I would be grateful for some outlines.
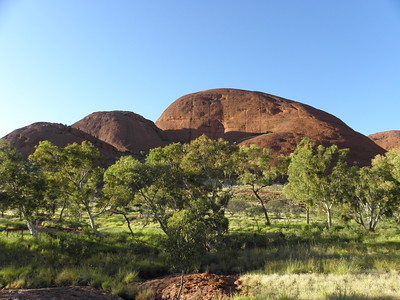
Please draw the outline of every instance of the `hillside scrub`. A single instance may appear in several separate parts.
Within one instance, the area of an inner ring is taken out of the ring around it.
[[[76,213],[85,212],[94,233],[101,236],[95,221],[100,214],[107,213],[120,214],[130,227],[127,213],[135,211],[143,215],[150,215],[168,236],[168,220],[174,213],[184,209],[188,212],[195,211],[195,219],[201,222],[207,220],[206,228],[212,228],[217,237],[227,231],[227,221],[224,211],[234,195],[232,184],[242,184],[250,186],[253,194],[260,204],[267,224],[271,224],[267,207],[272,198],[264,191],[276,177],[285,178],[287,173],[288,183],[283,190],[288,199],[306,208],[308,224],[310,209],[321,209],[326,215],[326,226],[332,227],[335,210],[341,213],[337,216],[354,220],[369,231],[375,231],[379,220],[398,214],[400,179],[398,171],[400,153],[392,150],[384,156],[377,156],[370,167],[358,168],[347,164],[347,150],[332,146],[327,148],[322,146],[313,147],[310,140],[304,138],[290,157],[282,160],[285,167],[273,163],[270,151],[253,146],[239,147],[222,140],[215,141],[202,136],[188,144],[182,145],[177,143],[151,150],[143,163],[127,155],[108,168],[100,168],[101,155],[91,143],[71,144],[64,148],[57,147],[46,141],[40,143],[28,162],[19,156],[6,157],[16,150],[8,146],[2,146],[1,151],[3,158],[1,165],[3,178],[0,182],[0,207],[3,215],[7,209],[18,207],[20,216],[25,216],[32,234],[36,234],[34,224],[52,218],[57,211],[61,223],[66,210]],[[205,248],[211,248],[212,235],[205,240]],[[12,172],[9,162],[13,160],[14,168]]]

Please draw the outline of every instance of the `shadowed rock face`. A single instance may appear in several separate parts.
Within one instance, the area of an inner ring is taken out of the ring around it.
[[[264,93],[232,89],[214,89],[186,95],[178,99],[167,108],[156,122],[157,126],[166,132],[171,140],[187,142],[203,134],[215,139],[220,138],[246,145],[253,143],[263,147],[272,148],[276,154],[281,153],[290,154],[302,137],[310,137],[315,144],[322,144],[326,146],[337,144],[340,148],[351,148],[350,159],[363,165],[368,164],[373,156],[386,152],[382,148],[363,135],[354,131],[338,118],[325,112],[300,103]]]
[[[75,142],[79,144],[86,140],[98,147],[102,154],[109,158],[116,157],[117,149],[103,141],[100,140],[86,133],[75,128],[69,127],[61,124],[44,122],[38,122],[15,130],[2,138],[13,146],[25,157],[27,157],[35,151],[35,146],[41,141],[47,140],[59,147],[64,147]]]
[[[390,130],[392,131],[377,132],[379,133],[372,134],[368,136],[368,137],[381,147],[388,151],[396,148],[400,148],[400,130]]]
[[[97,138],[110,144],[119,150],[126,150],[135,153],[139,153],[156,147],[165,146],[167,143],[165,134],[151,121],[146,119],[139,115],[132,112],[122,111],[111,111],[107,112],[96,112],[89,115],[70,126],[81,130]]]

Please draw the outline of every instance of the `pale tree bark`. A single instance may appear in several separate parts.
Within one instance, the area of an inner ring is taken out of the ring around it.
[[[38,236],[38,232],[32,221],[28,220],[27,222],[27,226],[30,233],[34,238],[37,238]]]
[[[94,219],[94,218],[91,212],[89,207],[86,207],[86,211],[89,218],[90,224],[91,227],[95,235],[96,235],[100,237],[104,238],[104,236],[98,232]]]
[[[325,210],[327,217],[327,224],[328,228],[331,228],[332,224],[332,204],[330,204],[324,203]]]
[[[22,205],[22,208],[20,212],[20,216],[23,218],[25,218],[28,229],[31,235],[35,238],[39,237],[38,236],[38,232],[36,228],[33,223],[31,216],[26,214],[26,209],[25,205]]]
[[[332,212],[330,208],[327,210],[327,216],[328,228],[331,228],[332,224]]]
[[[59,217],[59,218],[58,222],[61,223],[63,222],[63,215],[67,205],[67,200],[68,199],[64,198],[63,203]]]
[[[184,271],[182,271],[180,279],[180,287],[176,297],[176,300],[179,300],[180,299],[184,284]]]

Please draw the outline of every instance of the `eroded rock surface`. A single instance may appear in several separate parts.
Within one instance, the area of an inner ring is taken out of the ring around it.
[[[157,126],[166,132],[171,140],[176,141],[188,142],[204,134],[214,139],[221,138],[242,144],[248,144],[253,143],[273,149],[276,154],[280,153],[288,154],[294,150],[296,144],[304,137],[309,137],[316,144],[330,145],[335,144],[342,148],[351,148],[350,160],[357,161],[361,164],[368,164],[374,156],[386,151],[365,136],[353,130],[338,118],[325,112],[301,103],[264,93],[233,89],[213,89],[183,96],[175,101],[167,108],[156,122]]]
[[[59,147],[64,147],[75,142],[79,144],[86,140],[98,147],[102,154],[109,158],[110,158],[116,155],[117,149],[111,145],[93,136],[78,129],[61,124],[44,122],[38,122],[15,130],[2,138],[8,142],[18,150],[22,155],[26,157],[35,151],[35,147],[41,141],[47,140]]]
[[[60,147],[75,142],[79,143],[83,140],[89,140],[99,148],[104,155],[115,157],[116,150],[134,153],[146,152],[155,147],[164,146],[170,142],[188,142],[204,134],[214,139],[222,138],[243,145],[256,144],[263,147],[272,149],[275,155],[292,153],[302,137],[308,137],[316,144],[327,146],[335,144],[342,148],[350,148],[350,161],[356,161],[362,165],[367,165],[374,156],[399,145],[399,131],[378,134],[368,137],[356,132],[335,116],[307,105],[294,101],[264,93],[233,89],[213,89],[183,96],[172,103],[163,113],[155,124],[139,115],[132,112],[122,111],[95,112],[70,126],[46,122],[37,123],[15,130],[4,138],[26,156],[34,151],[34,147],[40,140],[49,140]]]
[[[377,132],[379,133],[372,134],[368,136],[368,137],[381,147],[388,151],[396,148],[400,148],[400,130],[390,130],[392,131]]]
[[[76,128],[112,145],[119,150],[124,151],[126,150],[135,153],[139,153],[156,147],[165,146],[167,143],[166,136],[152,121],[148,120],[141,116],[132,112],[124,111],[107,111],[103,112],[96,112],[89,115],[70,126]]]

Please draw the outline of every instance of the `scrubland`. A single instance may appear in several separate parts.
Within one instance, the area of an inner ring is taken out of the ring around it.
[[[230,223],[229,232],[220,238],[192,271],[239,275],[241,289],[233,299],[400,299],[400,229],[393,219],[384,220],[375,233],[365,232],[357,224],[336,218],[335,225],[328,229],[325,225],[323,216],[313,213],[310,224],[306,224],[304,212],[301,207],[292,204],[281,195],[279,186],[273,186],[270,191],[276,196],[267,204],[271,215],[272,225],[266,226],[256,200],[249,199],[247,192],[238,187],[226,211]],[[106,238],[100,238],[92,233],[79,214],[67,215],[63,224],[46,220],[37,239],[30,236],[27,231],[13,231],[7,232],[6,228],[24,228],[24,223],[10,213],[0,217],[0,288],[30,288],[72,285],[88,285],[120,295],[126,298],[146,298],[138,289],[137,282],[170,274],[172,269],[164,255],[163,233],[150,217],[132,212],[130,215],[134,236],[129,231],[122,216],[104,214],[97,218],[99,230]],[[78,231],[69,231],[65,228],[76,228]]]

